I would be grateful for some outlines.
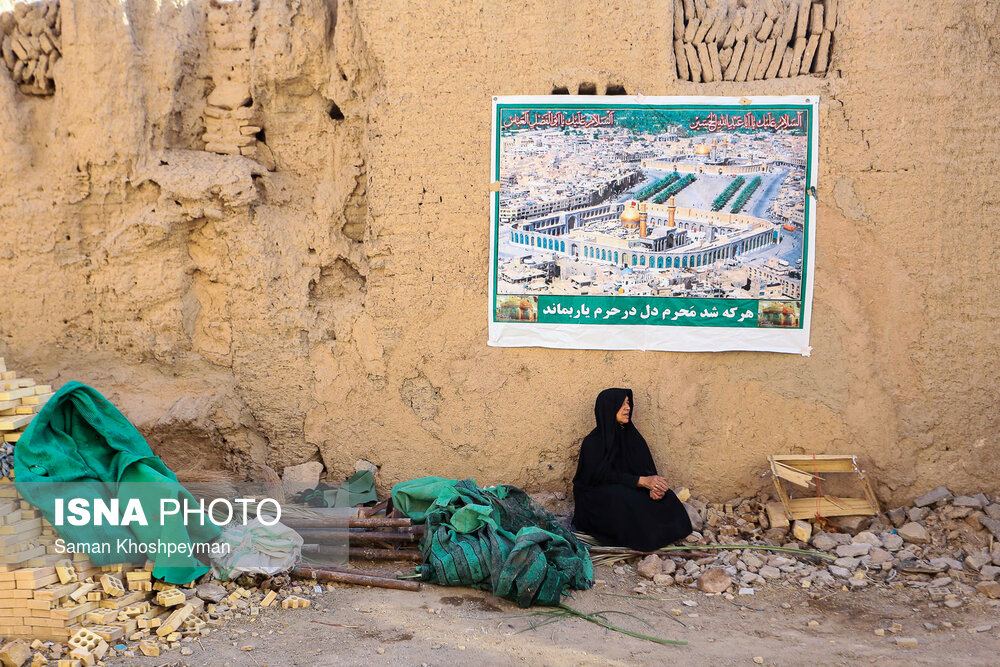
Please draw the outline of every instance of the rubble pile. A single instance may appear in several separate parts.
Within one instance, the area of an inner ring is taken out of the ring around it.
[[[872,517],[850,516],[819,522],[794,521],[789,527],[771,527],[764,509],[768,501],[736,499],[723,504],[711,504],[693,498],[687,502],[696,531],[685,540],[688,545],[742,543],[812,550],[828,555],[827,560],[751,549],[709,552],[663,557],[651,554],[639,562],[635,569],[645,580],[635,589],[641,593],[648,586],[688,585],[709,592],[751,592],[754,587],[769,584],[793,585],[808,589],[837,587],[855,590],[873,586],[925,589],[931,600],[953,608],[962,605],[962,598],[978,595],[1000,599],[1000,500],[983,494],[955,496],[943,485],[914,500],[912,506],[897,508]]]

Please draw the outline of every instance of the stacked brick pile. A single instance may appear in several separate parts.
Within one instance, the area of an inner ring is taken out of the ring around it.
[[[38,385],[32,378],[18,378],[16,371],[8,371],[4,360],[0,356],[0,444],[0,478],[11,478],[13,471],[13,448],[23,432],[37,413],[52,395],[52,388],[48,385]]]
[[[807,74],[825,74],[829,66],[833,34],[837,22],[838,0],[763,0],[740,7],[735,0],[673,0],[674,24],[674,51],[679,79],[697,82],[730,81],[746,81],[790,77]]]
[[[0,14],[0,54],[14,81],[23,93],[37,95],[51,95],[55,92],[54,69],[62,54],[60,8],[56,0],[28,4],[21,2],[14,6],[14,10]]]

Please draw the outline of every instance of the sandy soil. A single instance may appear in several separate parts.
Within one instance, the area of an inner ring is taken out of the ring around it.
[[[239,619],[200,639],[183,643],[194,652],[185,658],[176,649],[157,658],[115,658],[108,665],[288,666],[361,664],[448,665],[463,664],[618,665],[678,663],[688,665],[753,665],[756,656],[768,665],[879,665],[996,664],[1000,645],[998,603],[972,597],[959,608],[929,607],[926,594],[905,590],[831,591],[811,600],[808,591],[778,585],[729,601],[688,588],[670,587],[644,597],[634,595],[635,574],[619,575],[601,566],[594,589],[565,598],[566,604],[582,611],[614,610],[636,615],[652,627],[624,615],[611,615],[612,622],[646,634],[688,642],[687,646],[664,646],[609,631],[580,619],[564,619],[533,630],[529,626],[545,619],[478,590],[424,586],[420,593],[345,587],[318,596],[311,608],[300,610],[267,609],[258,619]],[[916,647],[897,645],[897,638],[917,639]],[[887,629],[884,637],[873,634],[879,628]],[[897,633],[890,632],[894,622],[902,627]]]

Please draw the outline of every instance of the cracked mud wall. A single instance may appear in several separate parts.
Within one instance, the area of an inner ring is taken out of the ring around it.
[[[343,478],[361,457],[381,466],[380,485],[429,474],[514,483],[533,491],[568,491],[579,441],[592,426],[592,399],[603,386],[630,385],[637,394],[636,417],[670,481],[719,498],[766,488],[764,455],[775,452],[858,453],[873,475],[882,500],[895,501],[945,481],[955,490],[997,490],[998,356],[993,340],[998,314],[990,282],[998,260],[996,87],[998,8],[969,2],[922,3],[841,1],[833,62],[828,76],[702,85],[676,80],[670,0],[614,6],[598,2],[523,3],[260,0],[252,14],[251,92],[276,164],[274,172],[246,157],[208,154],[200,138],[211,56],[205,25],[209,2],[62,0],[63,55],[53,97],[24,97],[0,70],[0,279],[6,290],[0,314],[0,356],[43,380],[89,382],[113,398],[172,466],[195,460],[252,477],[255,464],[282,466],[321,459],[332,479]],[[486,341],[490,96],[541,93],[593,83],[598,93],[619,85],[631,94],[821,94],[816,278],[811,359],[762,353],[688,354],[487,348]]]

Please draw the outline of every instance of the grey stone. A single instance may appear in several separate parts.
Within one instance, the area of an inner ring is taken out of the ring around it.
[[[848,580],[848,585],[852,588],[861,588],[869,586],[869,581],[866,579],[860,579],[852,578]]]
[[[862,531],[855,536],[853,540],[854,543],[866,543],[876,547],[882,546],[882,543],[879,537],[873,533],[868,531]]]
[[[849,570],[853,570],[857,568],[859,563],[860,562],[858,558],[850,557],[840,557],[842,558],[837,558],[834,562],[835,565],[842,567]]]
[[[995,579],[1000,573],[1000,567],[993,565],[984,565],[980,570],[980,578],[991,579]]]
[[[891,561],[893,557],[889,551],[881,548],[874,548],[869,554],[872,563],[878,565]]]
[[[988,552],[982,551],[982,552],[971,554],[964,559],[964,565],[967,569],[978,572],[986,565],[990,563],[991,557]]]
[[[898,528],[906,522],[906,510],[903,508],[897,508],[888,511],[888,517],[894,527]]]
[[[1000,503],[993,503],[984,507],[984,511],[989,518],[997,520],[1000,520]]]
[[[781,572],[776,567],[766,565],[761,567],[758,573],[760,576],[766,579],[779,579],[781,576]]]
[[[907,542],[915,544],[925,544],[930,542],[929,536],[925,528],[921,525],[914,522],[910,522],[898,529],[898,534]]]
[[[200,584],[194,589],[196,596],[208,602],[218,603],[229,594],[223,586],[209,582]]]
[[[661,571],[664,574],[671,575],[675,572],[677,567],[675,562],[671,558],[667,558],[663,560]]]
[[[922,521],[929,514],[930,510],[924,507],[914,507],[909,510],[907,514],[909,521],[914,522]]]
[[[742,560],[747,567],[756,569],[761,567],[765,564],[761,559],[754,554],[750,553],[746,553],[742,558]]]
[[[827,551],[831,550],[837,546],[838,542],[825,532],[815,534],[811,541],[814,548],[821,551]]]
[[[895,551],[903,547],[903,540],[899,535],[892,533],[889,534],[883,535],[882,540],[883,547],[891,551]]]
[[[692,525],[692,529],[696,531],[701,531],[704,524],[704,520],[698,510],[687,502],[682,503],[687,513]]]
[[[914,499],[913,503],[915,507],[925,507],[943,500],[949,500],[954,496],[946,486],[940,486]]]
[[[669,586],[674,584],[674,579],[671,575],[665,574],[660,573],[653,576],[653,584],[661,586]]]
[[[849,558],[862,556],[868,554],[872,546],[870,543],[852,543],[845,545],[841,545],[836,548],[836,554],[840,557],[845,557]]]
[[[833,576],[841,578],[849,578],[852,573],[849,569],[836,565],[831,564],[827,566],[829,571]]]
[[[648,579],[652,579],[657,574],[662,573],[662,562],[658,556],[650,554],[640,561],[636,567],[636,571],[642,576]]]
[[[369,471],[373,476],[377,476],[378,472],[378,467],[373,463],[365,459],[358,459],[354,465],[355,472]]]
[[[988,530],[996,537],[1000,540],[1000,520],[992,519],[988,517],[981,517],[979,520],[982,526]]]
[[[952,501],[952,505],[958,507],[980,508],[984,506],[982,499],[974,496],[957,496]]]

